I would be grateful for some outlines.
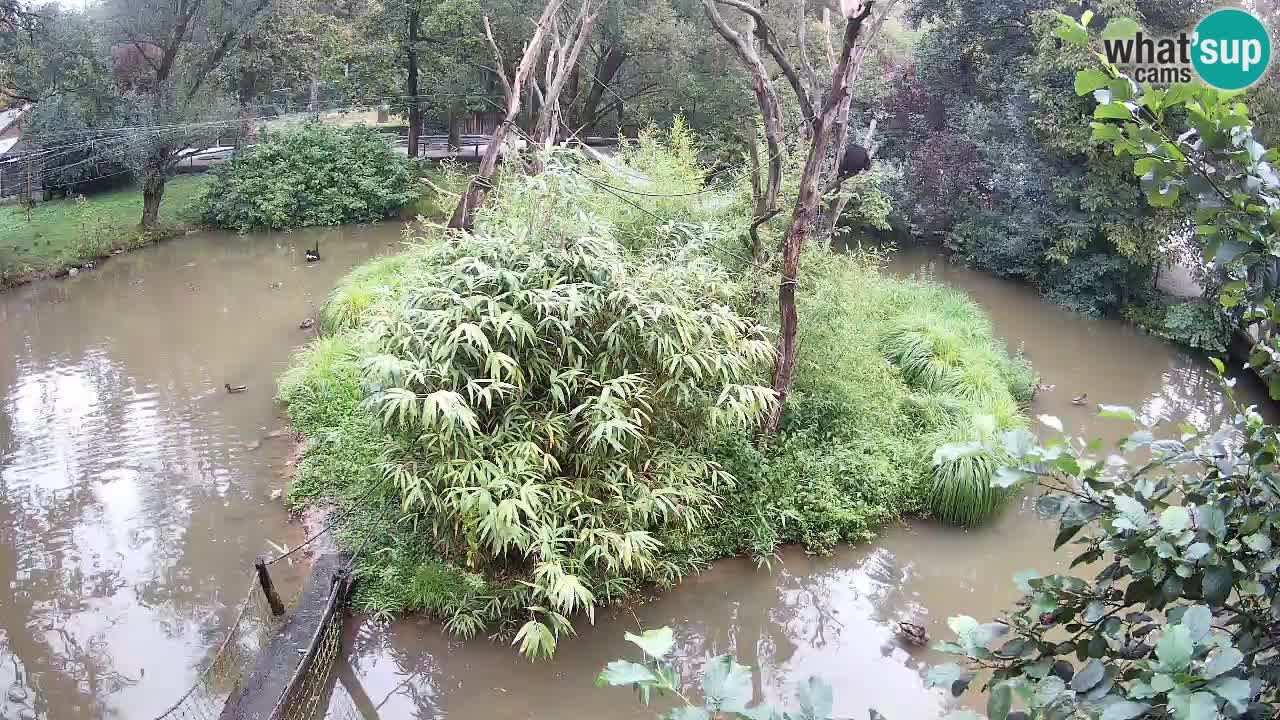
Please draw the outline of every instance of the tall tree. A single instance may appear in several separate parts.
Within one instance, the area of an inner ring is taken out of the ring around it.
[[[761,113],[765,120],[767,138],[769,125],[780,115],[777,97],[772,88],[772,81],[754,44],[741,33],[734,32],[720,15],[717,5],[735,8],[748,16],[750,32],[778,66],[795,93],[809,141],[807,157],[798,181],[798,197],[780,247],[781,265],[778,299],[781,322],[779,342],[773,375],[775,401],[761,427],[760,436],[764,440],[776,432],[791,385],[794,371],[798,325],[796,298],[800,254],[816,223],[824,188],[823,180],[834,168],[829,152],[832,139],[844,135],[848,118],[848,99],[860,62],[859,43],[866,22],[872,13],[874,0],[841,0],[839,13],[845,24],[838,52],[834,51],[830,78],[820,97],[790,61],[764,13],[746,0],[703,0],[704,11],[718,33],[728,41],[751,72]],[[817,74],[806,70],[810,79]]]
[[[268,6],[272,0],[226,0],[217,4],[202,0],[177,0],[168,3],[155,0],[111,0],[106,7],[107,26],[119,41],[117,45],[136,50],[130,71],[133,78],[123,90],[131,96],[133,125],[139,126],[127,157],[143,186],[142,229],[155,229],[167,179],[171,176],[183,151],[212,141],[226,121],[237,116],[219,84],[208,82],[222,65],[238,39]]]
[[[591,33],[597,15],[604,0],[594,6],[592,0],[583,0],[579,11],[565,34],[561,34],[559,22],[553,23],[552,38],[545,60],[545,88],[538,83],[536,77],[532,79],[532,86],[540,101],[540,108],[532,137],[535,144],[547,151],[560,137],[560,127],[563,114],[561,97],[570,78],[576,76],[578,69],[578,58]],[[533,162],[536,171],[542,171],[544,154],[535,152]]]
[[[510,78],[504,69],[505,65],[502,52],[494,37],[488,16],[484,18],[485,33],[495,55],[497,75],[501,83],[507,106],[503,119],[491,136],[477,173],[459,200],[449,224],[449,228],[469,232],[473,225],[476,211],[481,207],[492,184],[500,154],[504,146],[508,132],[515,123],[520,113],[522,92],[541,55],[541,47],[564,0],[548,0],[537,22],[532,36],[525,45],[523,54],[514,74]]]

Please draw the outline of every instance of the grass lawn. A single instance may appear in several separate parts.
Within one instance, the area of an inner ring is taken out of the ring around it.
[[[145,237],[136,230],[142,214],[142,195],[139,187],[129,187],[88,196],[81,203],[74,199],[63,199],[38,204],[32,211],[30,221],[22,207],[16,204],[0,206],[0,286],[14,285],[45,275],[58,273],[70,267],[105,256],[118,249],[131,249],[163,238]],[[192,217],[193,201],[207,181],[204,175],[186,175],[176,177],[167,183],[160,214],[161,223],[167,227],[196,220]]]

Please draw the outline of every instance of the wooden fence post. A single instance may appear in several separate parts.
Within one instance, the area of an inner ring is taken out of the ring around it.
[[[267,568],[265,559],[261,556],[258,556],[255,561],[255,566],[260,584],[271,608],[273,615],[279,616],[284,614],[285,609],[281,599],[278,593],[275,589]]]

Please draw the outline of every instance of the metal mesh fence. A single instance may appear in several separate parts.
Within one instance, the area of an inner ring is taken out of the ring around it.
[[[259,651],[282,622],[285,617],[274,617],[256,578],[252,578],[221,644],[213,651],[193,685],[163,712],[156,716],[156,720],[217,720],[226,701],[240,686]]]
[[[301,681],[294,690],[282,699],[275,717],[281,720],[320,720],[326,717],[336,681],[335,664],[341,652],[341,641],[343,618],[342,612],[334,612],[318,635],[316,651]]]

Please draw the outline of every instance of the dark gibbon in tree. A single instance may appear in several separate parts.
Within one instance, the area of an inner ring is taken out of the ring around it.
[[[871,157],[867,150],[860,145],[850,144],[846,150],[840,162],[837,177],[837,182],[841,182],[861,172],[868,170],[871,165]]]

